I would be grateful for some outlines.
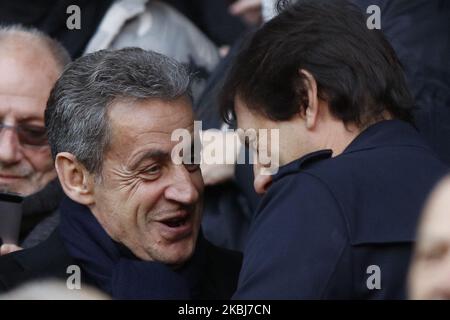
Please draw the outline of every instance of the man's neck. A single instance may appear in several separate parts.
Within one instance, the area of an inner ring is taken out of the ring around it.
[[[357,136],[361,133],[361,129],[354,125],[350,124],[346,125],[340,121],[336,121],[331,123],[327,127],[327,131],[323,134],[321,144],[321,149],[329,149],[333,151],[333,157],[337,156],[343,153],[344,151]]]

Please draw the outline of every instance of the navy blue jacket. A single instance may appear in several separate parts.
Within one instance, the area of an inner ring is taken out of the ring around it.
[[[419,215],[428,194],[439,179],[447,172],[448,168],[437,158],[412,126],[402,121],[391,120],[378,123],[363,131],[346,149],[341,155],[331,158],[331,151],[325,150],[309,154],[280,168],[258,210],[249,235],[235,299],[382,299],[403,298],[410,254]],[[381,289],[376,289],[376,279],[379,275]]]
[[[393,47],[404,68],[407,81],[414,96],[416,109],[414,110],[415,122],[422,135],[445,163],[450,166],[450,65],[449,61],[450,51],[450,43],[448,33],[450,29],[450,1],[444,0],[352,0],[355,4],[359,5],[367,17],[366,10],[370,5],[379,5],[381,12],[381,29]]]

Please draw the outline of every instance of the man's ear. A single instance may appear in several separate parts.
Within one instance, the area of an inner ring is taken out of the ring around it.
[[[306,89],[308,101],[308,103],[304,112],[306,127],[308,129],[313,129],[316,125],[318,119],[319,111],[319,101],[318,96],[317,83],[315,79],[312,74],[307,71],[301,68],[299,71],[303,79],[303,83]]]
[[[74,201],[84,205],[92,205],[94,202],[93,192],[94,188],[94,178],[92,174],[88,172],[86,168],[82,164],[78,162],[76,158],[73,154],[66,152],[62,152],[57,154],[55,162],[55,165],[59,180],[66,195]]]

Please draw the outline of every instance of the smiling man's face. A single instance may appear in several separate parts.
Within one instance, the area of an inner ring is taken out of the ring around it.
[[[200,226],[203,201],[203,182],[199,166],[191,164],[173,164],[170,153],[178,141],[171,141],[172,132],[177,129],[187,129],[193,134],[194,121],[191,104],[186,96],[173,101],[164,101],[157,99],[150,99],[128,102],[117,102],[111,106],[108,113],[111,136],[109,147],[105,154],[102,171],[102,178],[96,184],[94,192],[94,204],[90,208],[111,238],[125,245],[138,257],[144,260],[157,261],[172,265],[179,265],[191,257],[195,247]]]

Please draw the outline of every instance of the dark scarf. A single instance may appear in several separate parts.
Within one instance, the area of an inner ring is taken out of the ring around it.
[[[198,297],[201,293],[201,279],[202,271],[205,266],[205,259],[203,239],[200,234],[194,255],[184,266],[175,271],[162,263],[145,261],[139,259],[127,248],[111,239],[88,208],[65,197],[60,206],[61,216],[60,231],[61,237],[70,256],[79,263],[85,277],[82,281],[91,283],[116,299],[186,299]]]
[[[57,211],[60,202],[64,194],[57,178],[49,183],[41,190],[25,198],[22,205],[23,213],[20,232],[19,241],[22,248],[30,248],[35,246],[49,237],[49,236],[57,226],[59,222],[59,214]]]

